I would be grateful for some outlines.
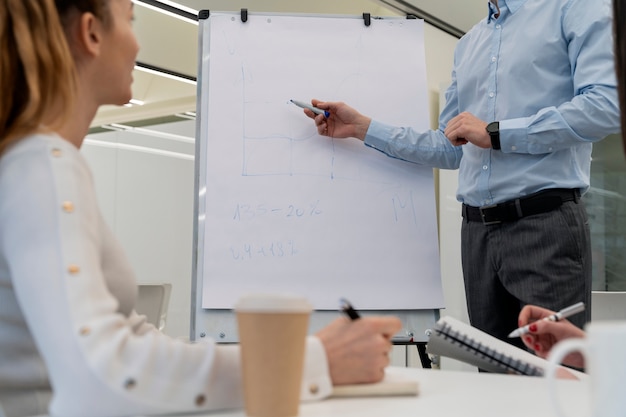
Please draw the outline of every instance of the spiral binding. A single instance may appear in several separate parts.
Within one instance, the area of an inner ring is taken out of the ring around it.
[[[526,362],[519,360],[497,351],[457,331],[453,330],[451,326],[447,324],[442,324],[438,323],[435,328],[435,332],[446,340],[448,340],[464,348],[469,352],[479,356],[490,362],[516,374],[534,376],[543,376],[543,370]]]

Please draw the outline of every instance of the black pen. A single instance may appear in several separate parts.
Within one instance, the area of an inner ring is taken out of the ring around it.
[[[346,299],[342,298],[340,300],[340,307],[341,311],[345,313],[351,320],[356,320],[360,318],[359,314]]]
[[[341,297],[340,302],[340,310],[348,316],[352,320],[356,320],[361,318],[360,314],[359,314],[347,300]],[[403,336],[396,336],[391,339],[392,344],[403,345],[407,345],[411,344],[411,345],[415,343],[414,338],[411,336],[401,337]]]

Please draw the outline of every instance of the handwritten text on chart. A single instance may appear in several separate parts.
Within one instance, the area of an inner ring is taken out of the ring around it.
[[[319,200],[307,204],[299,205],[290,204],[283,206],[275,206],[264,204],[255,204],[238,203],[235,208],[233,214],[233,220],[238,221],[252,220],[270,216],[279,218],[292,219],[317,216],[323,213],[319,206]]]
[[[404,219],[409,221],[415,225],[419,222],[417,220],[416,208],[413,197],[413,193],[409,192],[407,196],[403,197],[399,195],[394,195],[392,199],[392,203],[394,215],[394,219],[396,223],[401,221]]]
[[[230,251],[233,259],[237,261],[241,261],[266,258],[285,258],[294,256],[298,254],[295,244],[291,239],[285,242],[270,242],[266,244],[258,244],[246,243],[239,245],[230,247]]]

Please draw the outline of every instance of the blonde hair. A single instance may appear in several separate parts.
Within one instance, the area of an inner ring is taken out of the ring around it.
[[[68,26],[71,18],[85,12],[91,12],[107,25],[110,21],[106,0],[0,0],[0,92],[0,156],[9,144],[28,134],[40,129],[45,117],[49,117],[51,109],[58,109],[58,114],[54,114],[54,125],[47,126],[54,129],[69,118],[76,91],[76,74],[75,63],[63,27]]]

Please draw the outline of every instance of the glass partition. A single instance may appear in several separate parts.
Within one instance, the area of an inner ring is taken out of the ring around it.
[[[588,211],[591,233],[593,268],[593,290],[600,291],[626,291],[626,160],[619,135],[612,135],[594,145],[593,158],[591,169],[591,188],[584,198]]]

